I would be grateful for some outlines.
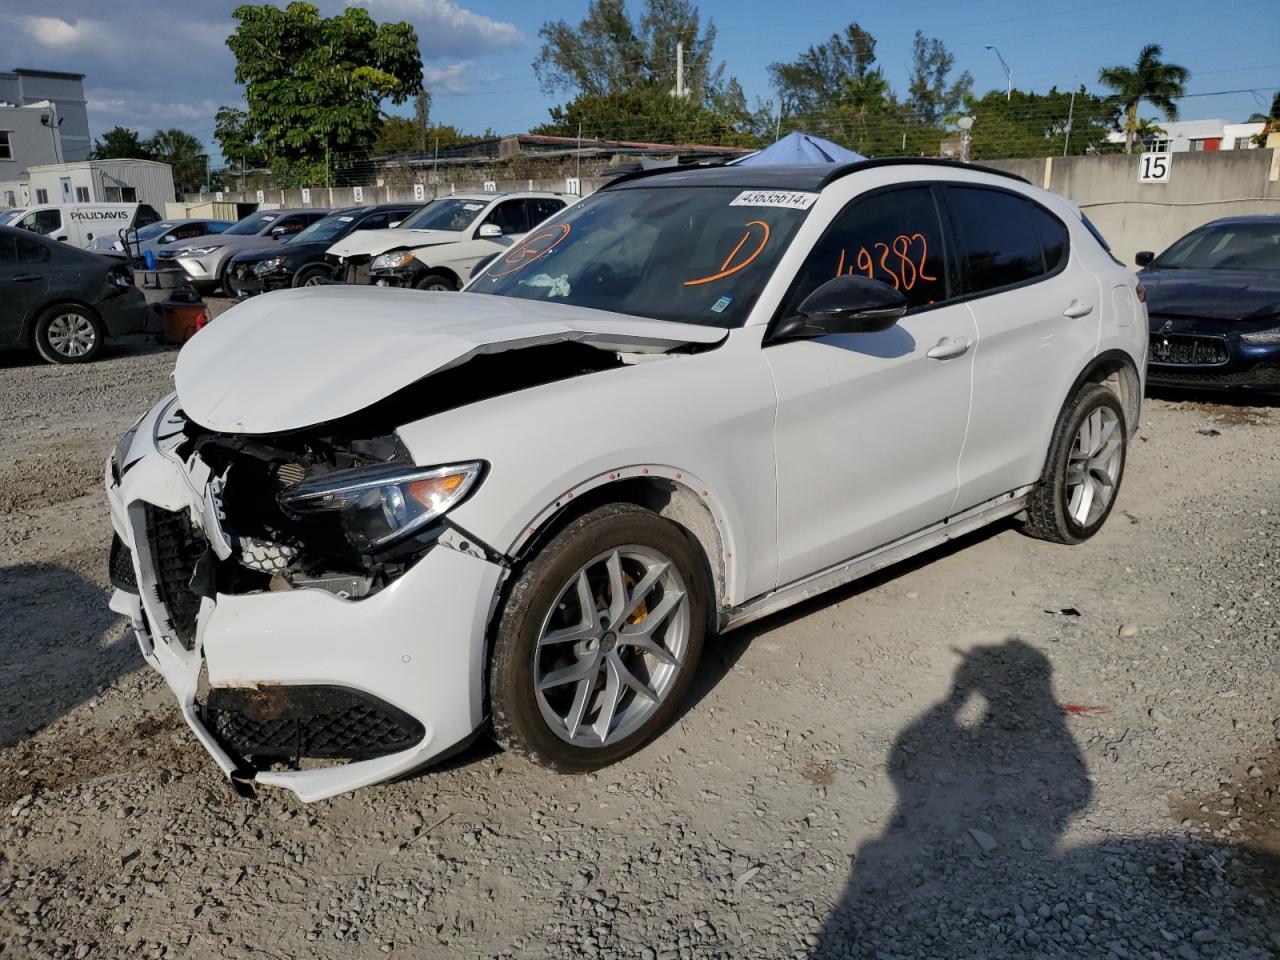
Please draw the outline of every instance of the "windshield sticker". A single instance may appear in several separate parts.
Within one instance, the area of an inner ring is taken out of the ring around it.
[[[567,274],[562,274],[556,277],[543,273],[534,276],[528,279],[520,281],[521,285],[539,288],[547,288],[547,297],[569,297],[571,290]]]
[[[870,251],[866,246],[859,247],[854,257],[854,263],[846,269],[846,251],[842,249],[835,276],[859,272],[871,279],[885,279],[876,275],[878,270],[887,277],[895,290],[912,290],[918,281],[937,281],[937,276],[926,273],[925,266],[928,256],[927,240],[920,232],[896,235],[890,243],[874,242]]]
[[[770,229],[766,221],[754,220],[747,223],[742,237],[720,266],[719,271],[709,276],[683,281],[683,286],[694,286],[712,282],[733,275],[746,267],[758,257],[769,241]]]
[[[264,215],[263,219],[267,224],[278,218],[276,216],[268,215]]]
[[[748,190],[740,193],[729,205],[734,206],[775,207],[790,209],[808,210],[818,198],[818,194],[809,192],[787,191]]]
[[[476,211],[484,208],[485,204],[481,203],[463,203],[463,209],[469,211]]]
[[[723,312],[732,303],[732,298],[727,296],[722,296],[710,307],[711,311],[718,314]]]
[[[341,216],[338,218],[340,222],[350,222],[355,218],[350,216]]]
[[[551,251],[570,234],[571,228],[568,224],[548,224],[534,233],[495,264],[486,274],[492,279],[508,275],[540,259]]]

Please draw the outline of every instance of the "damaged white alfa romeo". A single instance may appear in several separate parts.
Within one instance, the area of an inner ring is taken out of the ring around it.
[[[1073,205],[1009,175],[953,163],[895,160],[826,167],[733,167],[649,172],[622,179],[552,217],[502,254],[460,294],[323,286],[271,293],[229,310],[191,340],[176,360],[176,388],[127,431],[108,460],[105,479],[113,526],[111,607],[129,618],[145,659],[164,676],[193,732],[234,784],[284,786],[309,801],[403,775],[455,752],[484,730],[510,751],[560,771],[589,771],[631,755],[668,725],[689,688],[706,639],[994,521],[1017,515],[1031,536],[1076,544],[1097,532],[1113,507],[1144,385],[1147,323],[1141,288]]]

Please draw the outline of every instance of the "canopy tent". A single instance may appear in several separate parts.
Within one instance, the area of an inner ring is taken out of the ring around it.
[[[864,156],[822,138],[798,131],[793,131],[766,148],[739,160],[732,161],[735,165],[822,164],[846,163],[866,160]]]

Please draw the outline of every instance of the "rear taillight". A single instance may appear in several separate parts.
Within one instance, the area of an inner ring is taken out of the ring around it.
[[[1137,283],[1135,292],[1139,303],[1145,303],[1147,294],[1145,286],[1141,283]]]

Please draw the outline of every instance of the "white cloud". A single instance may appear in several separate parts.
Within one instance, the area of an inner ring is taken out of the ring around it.
[[[356,0],[364,5],[379,19],[394,17],[406,19],[414,25],[425,57],[467,56],[524,45],[526,38],[514,24],[496,20],[460,6],[452,0]]]
[[[470,61],[463,61],[444,67],[424,67],[424,86],[433,92],[462,93],[468,91],[470,84],[476,77],[475,65]]]

